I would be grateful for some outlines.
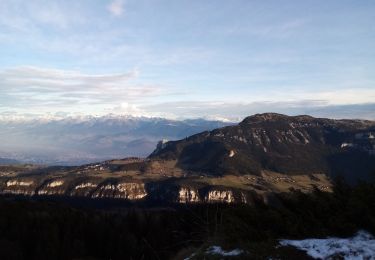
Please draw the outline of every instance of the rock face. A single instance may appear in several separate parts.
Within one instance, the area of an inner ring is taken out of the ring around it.
[[[35,195],[55,195],[72,196],[96,198],[115,198],[133,200],[140,200],[147,196],[147,192],[144,183],[134,182],[127,182],[109,183],[105,180],[99,184],[92,181],[83,182],[76,185],[74,180],[44,180],[34,181],[18,179],[12,179],[5,182],[5,185],[0,186],[0,194]]]
[[[86,182],[82,182],[73,186],[75,187],[71,190],[70,195],[71,196],[85,197],[89,197],[98,186],[98,184],[93,182],[87,181]]]
[[[223,191],[217,190],[210,190],[207,195],[205,199],[205,201],[212,203],[215,202],[220,202],[231,203],[235,202],[234,195],[233,197],[233,192],[230,190]]]
[[[5,186],[1,192],[2,194],[6,194],[25,195],[34,195],[35,193],[36,184],[34,180],[22,179],[12,179],[7,181],[6,181],[4,186]]]
[[[201,202],[201,201],[198,190],[184,187],[181,187],[179,190],[178,202],[183,203],[192,203]]]
[[[66,187],[64,187],[64,181],[62,180],[56,179],[58,180],[49,180],[45,183],[38,189],[36,190],[36,194],[41,195],[61,195],[65,194],[66,190]]]
[[[213,188],[208,188],[210,189],[205,188],[201,190],[195,189],[194,188],[180,187],[178,194],[178,198],[176,201],[180,203],[246,203],[248,202],[241,197],[235,198],[232,190],[220,190]]]
[[[145,183],[137,182],[112,182],[104,181],[101,183],[95,183],[95,180],[83,182],[75,184],[74,180],[55,180],[57,179],[38,181],[40,182],[15,179],[5,182],[5,188],[0,189],[0,194],[10,194],[30,196],[36,195],[43,196],[49,195],[60,196],[72,196],[93,198],[124,199],[132,201],[145,200],[162,200],[180,203],[247,203],[243,193],[239,196],[234,196],[234,192],[229,189],[217,189],[214,187],[208,187],[204,186],[199,189],[190,187],[183,186],[177,187],[178,192],[175,192],[176,188],[162,185],[158,185],[158,189],[147,188]]]
[[[95,190],[92,196],[94,198],[118,198],[132,200],[138,200],[143,198],[147,196],[147,193],[145,189],[145,185],[142,183],[120,183],[116,184],[106,184],[99,186],[99,188]]]
[[[154,159],[177,160],[179,167],[188,170],[206,172],[212,175],[236,174],[241,175],[249,173],[259,175],[263,169],[291,175],[322,173],[333,175],[341,174],[350,181],[358,179],[369,179],[375,171],[375,122],[359,120],[335,120],[314,118],[309,116],[298,116],[294,117],[271,113],[250,116],[237,125],[225,127],[208,132],[204,132],[179,141],[169,141],[165,147],[154,152],[149,158]]]
[[[31,186],[34,182],[33,181],[29,181],[15,180],[10,180],[6,182],[6,186],[9,187],[17,186],[22,187],[27,187]]]

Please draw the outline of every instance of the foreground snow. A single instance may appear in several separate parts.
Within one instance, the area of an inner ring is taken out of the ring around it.
[[[212,246],[208,248],[207,249],[204,253],[206,255],[215,255],[231,257],[232,256],[238,256],[246,252],[244,251],[239,249],[235,249],[230,251],[226,251],[224,250],[219,246]],[[189,257],[188,257],[183,260],[190,260],[197,255],[194,253]]]
[[[235,249],[230,251],[225,251],[219,246],[211,246],[211,247],[207,249],[206,253],[209,254],[213,255],[230,256],[236,256],[240,255],[245,252],[244,251],[239,249]]]
[[[340,238],[315,239],[295,240],[281,240],[279,245],[286,246],[292,246],[304,251],[310,256],[317,259],[328,259],[334,256],[341,256],[345,259],[351,260],[368,259],[375,259],[375,238],[370,234],[364,231],[360,231],[353,237],[344,239]]]

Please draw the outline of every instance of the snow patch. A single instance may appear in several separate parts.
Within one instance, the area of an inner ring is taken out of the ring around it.
[[[349,147],[353,147],[354,145],[351,143],[342,143],[341,146],[341,148]]]
[[[304,251],[310,256],[316,259],[330,259],[335,256],[340,256],[348,260],[375,259],[375,238],[370,234],[364,231],[359,231],[354,237],[348,238],[339,238],[333,237],[325,239],[316,239],[294,240],[282,240],[278,243],[283,246],[292,246]]]
[[[236,256],[240,255],[244,253],[244,251],[239,249],[235,249],[230,251],[225,251],[219,246],[212,246],[207,249],[206,254],[216,255],[227,256]]]

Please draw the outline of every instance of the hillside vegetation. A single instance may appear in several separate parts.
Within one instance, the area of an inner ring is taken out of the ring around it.
[[[149,208],[119,207],[118,205],[105,203],[106,208],[72,206],[77,204],[65,202],[29,200],[0,199],[0,259],[182,259],[194,253],[198,260],[209,246],[219,245],[226,249],[240,248],[246,251],[246,259],[263,259],[267,257],[277,257],[283,259],[294,257],[301,259],[308,258],[304,253],[291,248],[283,247],[276,248],[277,239],[284,238],[298,239],[307,237],[350,236],[362,228],[375,234],[375,184],[361,184],[354,188],[338,182],[332,194],[316,190],[310,194],[297,192],[277,195],[279,205],[270,206],[258,201],[253,206],[237,205],[210,204],[191,206],[172,205],[162,208]]]

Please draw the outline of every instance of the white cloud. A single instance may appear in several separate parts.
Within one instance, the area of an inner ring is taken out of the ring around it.
[[[272,101],[278,101],[285,100],[289,101],[310,100],[317,100],[321,101],[325,105],[345,105],[360,104],[373,103],[375,99],[375,88],[369,88],[360,87],[356,88],[346,88],[331,90],[317,90],[313,92],[311,91],[298,91],[285,93],[285,91],[279,92],[275,95],[277,99]]]
[[[73,26],[76,28],[78,26],[88,22],[79,3],[72,2],[68,5],[61,1],[42,1],[38,0],[32,1],[23,1],[15,0],[13,1],[0,1],[0,26],[4,26],[5,29],[15,32],[30,33],[30,31],[34,33],[39,32],[47,26],[53,30],[66,29]]]
[[[151,83],[145,84],[139,77],[139,71],[135,69],[123,73],[111,74],[90,74],[79,71],[24,66],[0,70],[0,112],[14,110],[20,113],[54,113],[60,111],[71,113],[79,112],[87,115],[112,113],[117,114],[127,114],[141,116],[158,116],[172,118],[192,118],[196,117],[217,118],[236,120],[251,114],[263,112],[298,113],[312,113],[318,111],[324,115],[328,114],[323,108],[330,106],[341,107],[334,113],[328,115],[334,117],[346,116],[361,117],[358,108],[347,110],[348,105],[364,105],[375,101],[375,88],[343,88],[339,90],[318,90],[314,92],[300,91],[286,91],[282,89],[264,92],[253,92],[246,98],[247,94],[242,92],[229,95],[224,99],[220,99],[214,94],[205,101],[196,101],[188,94],[181,92],[176,92],[176,86],[169,88]],[[365,118],[371,118],[373,113],[363,110]],[[342,108],[347,109],[344,114]],[[188,100],[181,101],[183,97]],[[244,98],[248,102],[243,102]]]
[[[246,102],[233,102],[191,101],[169,102],[140,107],[144,113],[150,114],[156,116],[178,119],[195,118],[218,119],[222,121],[241,121],[244,117],[259,113],[274,112],[292,115],[306,114],[319,117],[338,118],[358,118],[375,120],[375,105],[374,101],[368,103],[350,104],[332,104],[323,100],[302,99],[290,101],[268,101]]]
[[[136,83],[139,72],[135,69],[128,72],[115,74],[89,74],[78,71],[71,71],[55,69],[32,67],[17,67],[0,71],[0,110],[4,111],[14,109],[18,111],[39,112],[70,111],[84,111],[87,113],[103,112],[125,102],[137,102],[150,97],[160,96],[161,88],[153,85]]]
[[[121,16],[124,12],[124,0],[113,0],[107,7],[107,8],[112,15],[117,16]]]
[[[148,114],[137,106],[128,102],[122,102],[119,106],[115,107],[111,112],[113,114],[125,115],[138,116],[148,116]]]
[[[264,23],[240,24],[236,26],[228,26],[220,27],[213,32],[217,34],[232,35],[252,35],[256,37],[277,38],[281,39],[289,37],[295,33],[299,32],[301,30],[310,22],[306,19],[296,18],[294,19],[288,19],[284,21],[277,22],[276,20],[271,23]]]

